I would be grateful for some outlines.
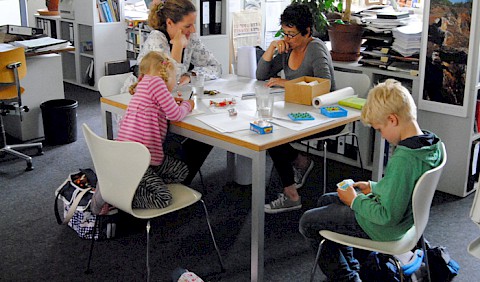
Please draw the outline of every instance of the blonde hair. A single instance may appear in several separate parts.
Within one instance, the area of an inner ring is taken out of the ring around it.
[[[162,78],[166,83],[170,79],[176,79],[169,77],[168,70],[170,69],[174,69],[174,64],[171,58],[166,54],[162,52],[158,51],[151,51],[145,55],[142,59],[139,66],[139,82],[145,74],[158,76]],[[136,86],[137,86],[138,82],[130,86],[129,90],[130,94],[134,94]]]
[[[382,124],[386,122],[388,115],[395,114],[401,121],[411,121],[416,120],[416,106],[412,96],[408,90],[399,81],[392,79],[387,79],[385,82],[377,84],[374,88],[370,90],[365,104],[362,109],[361,118],[363,124],[368,125],[372,125],[373,123]]]
[[[191,0],[162,0],[158,1],[154,1],[150,6],[150,12],[148,18],[148,25],[152,28],[157,30],[166,31],[166,21],[169,17],[175,24],[180,21],[187,15],[193,12],[196,12],[196,8]]]

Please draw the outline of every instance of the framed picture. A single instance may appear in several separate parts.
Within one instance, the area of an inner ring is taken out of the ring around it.
[[[420,89],[418,107],[419,109],[463,117],[467,116],[470,88],[466,80],[472,70],[468,68],[468,53],[470,48],[474,48],[473,41],[469,41],[472,22],[472,6],[473,0],[433,0],[425,2],[423,18],[429,20],[424,20],[420,67]]]

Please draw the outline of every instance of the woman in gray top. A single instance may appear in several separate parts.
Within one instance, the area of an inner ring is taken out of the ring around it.
[[[312,38],[313,24],[313,17],[307,5],[303,4],[291,4],[285,9],[280,18],[283,39],[272,41],[270,45],[258,63],[256,74],[257,80],[267,80],[266,85],[270,87],[275,86],[284,87],[286,81],[303,76],[310,76],[328,79],[331,81],[331,91],[335,90],[334,71],[330,54],[324,42],[317,38]],[[265,206],[265,213],[277,213],[302,208],[301,200],[297,190],[304,185],[306,179],[315,164],[288,144],[284,144],[270,149],[268,151],[279,174],[284,188],[279,197]],[[286,79],[281,78],[277,74],[283,69]],[[322,135],[331,134],[331,132],[326,132]]]

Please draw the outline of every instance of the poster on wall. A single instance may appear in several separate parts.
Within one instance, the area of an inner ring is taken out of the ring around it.
[[[470,42],[470,29],[472,22],[472,6],[473,0],[432,0],[425,2],[424,22],[424,28],[423,39],[421,69],[424,69],[420,78],[420,89],[424,89],[419,96],[419,109],[453,115],[457,116],[466,117],[469,97],[469,88],[466,84],[468,54]],[[428,17],[428,22],[425,18]]]

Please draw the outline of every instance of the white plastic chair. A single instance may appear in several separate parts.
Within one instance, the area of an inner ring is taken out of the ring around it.
[[[354,89],[354,93],[360,97],[365,97],[371,86],[371,81],[368,75],[361,73],[355,73],[339,71],[335,70],[334,73],[335,81],[337,89],[341,89],[347,87],[351,87]],[[355,133],[351,132],[346,126],[342,131],[336,134],[318,137],[302,141],[307,143],[307,152],[309,154],[310,142],[317,141],[323,148],[323,194],[325,194],[327,190],[327,140],[343,136],[347,136],[350,135],[357,140],[358,145],[358,138]],[[360,165],[363,172],[363,164],[360,152],[357,146],[356,148],[359,159]]]
[[[100,93],[102,97],[106,97],[114,95],[121,94],[121,89],[124,84],[124,83],[128,77],[133,73],[130,72],[128,73],[127,73],[112,75],[103,76],[99,79],[98,84],[98,88]]]
[[[326,230],[321,230],[320,234],[324,239],[321,241],[311,273],[310,281],[313,281],[317,264],[323,243],[328,240],[344,245],[360,249],[377,252],[389,255],[393,258],[400,272],[401,281],[403,281],[403,275],[400,261],[396,259],[395,255],[400,255],[412,250],[420,242],[423,250],[425,263],[428,275],[428,281],[431,281],[427,255],[423,233],[428,222],[431,204],[440,177],[447,160],[447,155],[444,144],[442,142],[442,150],[443,160],[439,166],[425,172],[418,180],[413,191],[412,198],[412,207],[414,224],[400,240],[396,241],[377,241],[349,236]]]
[[[202,203],[204,209],[208,227],[215,248],[217,253],[222,273],[224,269],[223,261],[212,230],[207,209],[200,193],[188,187],[181,184],[169,184],[168,187],[172,194],[172,203],[168,207],[161,209],[136,209],[132,208],[132,203],[135,192],[140,181],[150,163],[150,153],[146,147],[142,144],[137,142],[127,142],[115,141],[102,138],[97,135],[85,124],[83,124],[83,132],[91,155],[98,180],[98,184],[101,190],[102,197],[106,202],[127,213],[137,218],[148,220],[146,225],[147,239],[146,265],[147,267],[147,280],[149,280],[150,273],[149,258],[149,243],[150,219],[157,217],[176,211],[189,206],[199,201]],[[90,272],[90,264],[94,242],[93,238],[86,272]]]

